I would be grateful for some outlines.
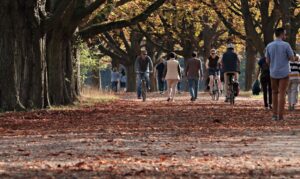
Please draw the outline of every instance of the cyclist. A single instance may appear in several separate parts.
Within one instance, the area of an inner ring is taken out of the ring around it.
[[[234,44],[230,43],[228,44],[227,45],[227,50],[223,55],[221,62],[222,67],[224,72],[224,80],[225,82],[224,89],[226,97],[225,102],[228,102],[229,94],[228,92],[229,76],[228,74],[234,74],[234,78],[237,82],[240,70],[240,61],[237,54],[234,51]]]
[[[211,49],[209,58],[208,59],[206,65],[207,70],[208,68],[209,80],[210,94],[214,93],[213,92],[213,83],[215,78],[217,79],[218,83],[218,89],[221,90],[222,86],[220,76],[220,59],[217,53],[216,49]]]
[[[151,59],[148,55],[146,50],[142,50],[140,56],[138,56],[135,62],[135,69],[137,76],[137,95],[138,99],[141,99],[142,89],[142,79],[145,79],[146,81],[146,85],[148,90],[150,90],[150,82],[149,73],[152,73],[153,69],[153,63]]]

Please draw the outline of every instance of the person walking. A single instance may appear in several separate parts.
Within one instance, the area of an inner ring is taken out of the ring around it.
[[[299,57],[298,57],[295,52],[295,60],[294,62],[290,62],[290,68],[289,81],[288,92],[288,96],[289,110],[291,111],[295,110],[295,105],[297,104],[298,100],[299,91],[300,73],[300,66]]]
[[[272,42],[267,45],[266,51],[265,55],[270,66],[270,71],[272,91],[273,113],[272,120],[284,120],[284,112],[286,93],[289,81],[289,61],[294,61],[294,56],[293,51],[289,43],[283,41],[286,39],[286,32],[284,28],[276,28],[275,33],[276,39]]]
[[[165,66],[164,62],[165,63],[163,59],[161,59],[159,64],[157,65],[155,69],[156,69],[156,74],[158,85],[158,87],[160,94],[163,94],[165,90],[165,82],[163,78],[164,78],[164,70]]]
[[[123,89],[124,92],[126,92],[126,88],[127,78],[126,73],[124,69],[121,70],[120,84],[120,88]]]
[[[186,69],[185,74],[188,80],[189,85],[189,89],[191,97],[191,101],[195,101],[196,100],[198,96],[198,91],[199,79],[200,77],[202,81],[203,79],[203,71],[201,59],[197,58],[197,53],[195,52],[192,53],[192,58],[187,61],[186,65]]]
[[[167,80],[168,97],[167,101],[174,101],[174,95],[175,97],[177,83],[179,82],[181,74],[179,63],[176,59],[176,54],[173,52],[172,51],[169,55],[169,59],[166,64],[164,70],[164,74],[166,82]]]
[[[262,57],[258,62],[258,66],[259,66],[256,77],[257,81],[258,80],[260,76],[260,82],[262,87],[263,93],[264,105],[266,109],[272,109],[272,90],[271,85],[270,70],[269,65],[266,60],[266,57]]]
[[[118,84],[120,79],[120,75],[118,71],[117,72],[117,68],[114,67],[111,72],[111,83],[112,91],[117,92],[118,90]]]

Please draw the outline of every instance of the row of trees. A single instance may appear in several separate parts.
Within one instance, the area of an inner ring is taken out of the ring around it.
[[[78,42],[86,41],[89,46],[97,47],[101,53],[112,58],[113,64],[124,64],[128,70],[128,80],[132,82],[129,91],[135,90],[134,60],[139,53],[140,45],[142,41],[156,64],[161,55],[171,51],[175,51],[186,59],[190,57],[191,51],[197,51],[206,60],[212,47],[223,49],[228,39],[232,39],[235,43],[239,44],[238,49],[244,51],[242,47],[246,45],[246,89],[250,88],[255,68],[256,54],[263,55],[264,48],[273,38],[273,28],[283,25],[288,31],[289,41],[295,50],[296,44],[296,38],[300,25],[299,0],[230,0],[226,1],[218,0],[174,0],[170,1],[162,0],[104,0],[1,0],[0,4],[1,9],[0,16],[0,108],[6,110],[21,110],[33,108],[41,108],[51,105],[63,105],[72,103],[79,94]]]
[[[143,1],[146,5],[140,12],[125,19],[121,18],[116,18],[110,19],[110,15],[119,7],[131,2],[133,2],[129,0],[33,0],[1,0],[0,4],[1,9],[0,16],[0,108],[4,110],[21,110],[33,108],[42,108],[51,105],[63,105],[73,103],[79,94],[78,77],[78,61],[77,44],[78,38],[87,39],[108,31],[133,25],[146,20],[148,16],[162,5],[167,0],[157,0],[150,4],[151,1]]]
[[[220,0],[204,0],[200,1],[194,0],[178,0],[167,2],[146,21],[138,24],[138,25],[116,30],[99,35],[92,44],[97,46],[102,53],[111,57],[115,64],[121,64],[127,67],[130,84],[128,90],[135,91],[135,77],[133,68],[135,57],[139,54],[140,44],[144,37],[146,40],[146,47],[155,64],[157,63],[160,56],[166,52],[174,51],[185,59],[189,58],[192,51],[198,51],[206,63],[211,47],[218,48],[222,51],[228,39],[232,40],[237,44],[239,53],[245,54],[246,58],[245,89],[250,91],[252,84],[256,65],[256,60],[258,56],[263,56],[266,45],[273,40],[274,28],[279,26],[283,26],[287,29],[288,35],[288,40],[293,48],[296,49],[296,41],[300,26],[300,9],[299,1],[295,0],[230,0],[226,1]],[[137,7],[143,7],[143,3],[137,3]]]

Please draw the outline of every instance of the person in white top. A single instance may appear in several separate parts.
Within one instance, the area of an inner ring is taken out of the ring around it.
[[[300,75],[300,62],[299,56],[295,54],[295,60],[294,62],[290,62],[290,70],[289,79],[288,94],[289,110],[291,111],[295,110],[295,105],[297,104],[298,100],[299,91]]]
[[[165,80],[167,81],[167,85],[168,97],[167,101],[174,101],[174,95],[175,97],[177,83],[179,82],[181,76],[181,72],[180,68],[179,63],[176,59],[176,54],[173,52],[169,54],[169,59],[166,63],[164,70],[164,72]]]

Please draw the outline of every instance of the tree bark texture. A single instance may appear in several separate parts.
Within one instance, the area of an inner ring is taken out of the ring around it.
[[[44,11],[45,0],[29,0],[25,1],[19,0],[1,0],[0,5],[1,9],[0,14],[1,19],[0,20],[0,107],[4,110],[23,110],[27,108],[41,108],[45,106],[45,78],[44,74],[46,65],[45,60],[45,35],[43,34],[41,26],[42,19],[40,11]]]

